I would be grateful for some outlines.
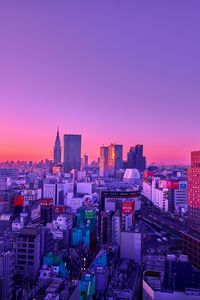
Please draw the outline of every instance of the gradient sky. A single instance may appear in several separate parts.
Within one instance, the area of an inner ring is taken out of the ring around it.
[[[55,140],[56,128],[60,125],[60,133],[81,133],[83,137],[83,154],[87,152],[92,160],[98,156],[100,145],[112,142],[123,143],[126,152],[128,147],[137,143],[143,143],[148,162],[189,163],[190,151],[200,148],[200,0],[194,0],[112,0],[32,0],[18,1],[0,1],[0,160],[20,159],[37,160],[51,157],[51,150]]]

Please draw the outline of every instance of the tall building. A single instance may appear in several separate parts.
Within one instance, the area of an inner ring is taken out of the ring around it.
[[[143,300],[164,300],[162,299],[178,300],[182,299],[187,300],[195,300],[200,299],[200,272],[193,268],[190,262],[187,261],[187,257],[183,255],[178,258],[174,255],[168,255],[163,266],[163,259],[156,262],[156,267],[150,268],[143,273]],[[157,268],[159,264],[159,269]]]
[[[15,238],[15,246],[16,262],[16,266],[18,269],[18,274],[20,274],[23,279],[31,279],[36,280],[39,270],[41,266],[41,259],[43,255],[51,251],[52,251],[52,238],[47,227],[40,227],[37,225],[31,225],[21,229]]]
[[[15,267],[14,262],[14,252],[9,244],[9,241],[0,241],[0,299],[3,300],[3,299],[8,300],[12,299],[13,288],[13,284],[14,268]]]
[[[64,137],[64,172],[69,172],[73,169],[75,169],[80,170],[81,164],[81,135],[69,134],[65,134]]]
[[[146,158],[147,157],[143,156],[143,145],[136,145],[135,147],[131,147],[128,153],[127,154],[127,167],[130,168],[135,168],[141,171],[145,170],[146,166]]]
[[[110,176],[112,177],[116,175],[116,171],[117,171],[122,168],[123,164],[123,145],[111,144],[107,147],[108,146],[102,146],[100,149],[100,176],[102,176],[106,177]]]
[[[191,154],[191,167],[188,168],[188,225],[191,230],[199,234],[200,234],[200,151],[193,151]]]
[[[108,175],[108,147],[104,146],[100,147],[100,164],[99,162],[100,170],[100,176],[107,177]]]
[[[88,155],[85,154],[84,156],[83,163],[83,167],[86,168],[87,168],[89,164],[89,160]]]
[[[116,211],[115,215],[112,218],[112,243],[115,244],[120,245],[120,241],[121,227],[121,222],[120,215],[119,211]]]
[[[55,142],[54,149],[54,163],[57,164],[61,163],[61,143],[59,134],[59,130],[58,128]]]
[[[102,211],[101,214],[101,243],[112,243],[112,220],[113,212],[111,211]]]

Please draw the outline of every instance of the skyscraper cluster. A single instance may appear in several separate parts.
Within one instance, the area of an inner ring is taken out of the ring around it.
[[[143,145],[136,145],[135,147],[131,147],[127,155],[127,161],[123,162],[123,145],[115,144],[111,144],[108,146],[102,146],[100,149],[100,176],[106,177],[110,177],[115,176],[117,171],[125,167],[128,168],[133,169],[137,169],[140,171],[144,171],[146,167],[146,158],[143,154]]]
[[[145,170],[146,166],[146,158],[143,154],[143,145],[136,145],[135,147],[131,147],[127,155],[127,161],[123,162],[123,145],[119,144],[115,144],[111,143],[110,145],[100,147],[100,155],[99,164],[100,176],[105,177],[116,177],[116,172],[124,168],[137,169],[141,171]],[[63,164],[65,173],[69,173],[73,169],[80,170],[81,166],[86,167],[88,166],[88,156],[84,154],[84,157],[81,161],[81,148],[82,140],[81,135],[73,134],[64,134],[64,139]],[[59,132],[57,129],[57,133],[54,148],[54,165],[61,165],[62,161],[62,150]]]

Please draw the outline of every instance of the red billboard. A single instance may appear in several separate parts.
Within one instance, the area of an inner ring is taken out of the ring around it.
[[[42,198],[40,201],[41,206],[44,207],[52,207],[53,205],[53,199],[51,198]]]
[[[57,206],[53,206],[53,213],[56,214],[62,214],[66,213],[67,209],[68,208],[64,205],[60,205],[60,207],[58,204]]]
[[[135,207],[134,202],[123,202],[122,205],[122,213],[125,214],[130,214],[134,212],[134,205]]]
[[[14,198],[14,206],[23,206],[24,204],[24,196],[20,195],[16,196]]]
[[[144,171],[143,176],[144,174],[144,178],[146,178],[154,176],[155,172],[149,171]]]
[[[167,184],[167,188],[170,189],[179,189],[179,181],[172,180],[168,180]]]

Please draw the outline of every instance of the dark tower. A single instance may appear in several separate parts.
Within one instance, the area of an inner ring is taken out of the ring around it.
[[[61,144],[59,134],[59,128],[58,128],[55,142],[54,149],[54,163],[56,164],[60,164],[61,162]]]

